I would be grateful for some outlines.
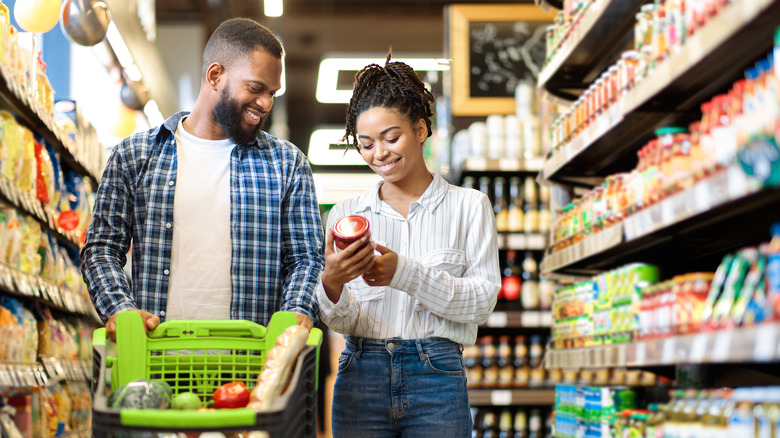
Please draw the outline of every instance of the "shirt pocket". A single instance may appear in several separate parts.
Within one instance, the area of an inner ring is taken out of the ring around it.
[[[429,252],[422,258],[421,263],[425,268],[432,268],[446,272],[456,277],[461,277],[465,271],[466,265],[466,260],[465,251],[447,248],[443,248]]]

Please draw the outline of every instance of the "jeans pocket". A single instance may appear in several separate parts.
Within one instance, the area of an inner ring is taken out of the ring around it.
[[[355,359],[355,352],[351,351],[345,351],[340,354],[338,364],[338,373],[347,372]]]
[[[464,367],[462,357],[457,351],[447,351],[449,352],[431,353],[425,353],[425,366],[431,371],[437,374],[452,376],[464,376]]]

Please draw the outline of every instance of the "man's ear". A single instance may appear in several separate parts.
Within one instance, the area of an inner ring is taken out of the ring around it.
[[[215,90],[217,89],[217,85],[224,73],[224,69],[222,65],[218,62],[214,62],[208,66],[205,75],[205,79],[209,87]]]

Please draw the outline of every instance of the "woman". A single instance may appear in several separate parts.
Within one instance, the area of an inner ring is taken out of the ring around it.
[[[384,67],[372,63],[356,74],[353,94],[347,110],[346,133],[347,142],[356,148],[371,169],[383,178],[375,188],[360,196],[338,203],[329,214],[329,229],[337,219],[347,215],[362,215],[370,222],[371,234],[336,252],[333,235],[329,230],[325,251],[326,260],[318,293],[321,319],[332,329],[346,335],[346,348],[339,358],[339,368],[334,390],[332,420],[334,437],[470,437],[471,423],[461,345],[475,343],[478,325],[485,322],[495,305],[500,282],[495,222],[489,199],[478,191],[450,185],[440,176],[429,173],[423,158],[423,143],[430,135],[433,97],[411,67],[401,62],[390,62],[390,54]]]

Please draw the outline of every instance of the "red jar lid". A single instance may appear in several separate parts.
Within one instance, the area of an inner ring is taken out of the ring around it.
[[[349,215],[341,218],[334,223],[332,230],[335,238],[345,240],[355,240],[363,236],[369,230],[369,221],[364,217],[357,215]]]

